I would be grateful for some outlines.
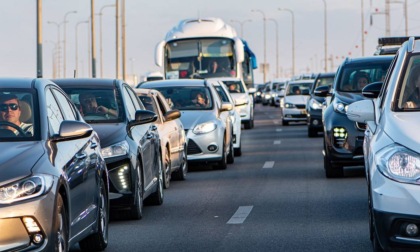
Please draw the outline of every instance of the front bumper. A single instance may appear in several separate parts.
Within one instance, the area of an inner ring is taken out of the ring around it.
[[[221,160],[223,155],[224,133],[218,128],[211,132],[204,134],[198,134],[200,135],[195,134],[190,130],[186,130],[186,134],[188,141],[187,161],[191,162],[216,162]],[[214,150],[211,149],[214,148]]]
[[[109,175],[109,187],[110,209],[124,209],[131,206],[134,201],[134,196],[136,181],[136,170],[134,169],[135,165],[136,159],[126,156],[120,157],[105,159]]]
[[[300,109],[298,108],[283,108],[282,111],[282,119],[285,121],[307,121],[307,113],[305,108]]]
[[[319,131],[323,131],[322,114],[322,110],[320,110],[308,109],[307,119],[308,127],[315,129]]]

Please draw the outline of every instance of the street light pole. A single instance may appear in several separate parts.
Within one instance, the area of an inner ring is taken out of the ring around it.
[[[89,21],[87,20],[85,21],[81,21],[76,24],[75,29],[75,70],[76,72],[74,77],[76,77],[77,76],[79,72],[78,71],[78,29],[79,25],[85,23],[89,23]]]
[[[294,13],[291,9],[285,8],[279,8],[279,11],[286,11],[290,13],[291,14],[292,22],[292,76],[296,75],[295,74],[295,20]]]
[[[95,31],[95,27],[94,4],[94,0],[91,0],[91,36],[92,60],[92,78],[96,78],[96,48]]]
[[[119,70],[120,64],[119,49],[120,45],[119,44],[119,0],[114,0],[116,1],[115,5],[116,9],[116,29],[115,27],[116,35],[116,71],[116,77],[118,80],[119,76]]]
[[[43,64],[42,59],[42,0],[37,0],[37,29],[37,72],[37,78],[41,78],[43,77],[43,73],[42,64]]]
[[[326,0],[323,0],[324,6],[324,53],[325,61],[324,66],[324,70],[326,73],[328,69],[327,66],[327,61],[328,57],[327,52],[327,9]]]
[[[252,20],[250,19],[248,19],[243,21],[235,20],[231,20],[232,24],[233,23],[235,22],[240,24],[241,30],[241,38],[243,38],[243,27],[246,22],[252,22]]]
[[[60,27],[63,23],[58,24],[58,23],[50,21],[49,21],[46,23],[56,25],[57,29],[57,46],[58,44],[57,53],[57,77],[59,78],[61,77],[60,74],[61,71],[60,70],[61,65],[60,64],[61,51],[60,42]]]
[[[365,52],[365,47],[364,49],[365,44],[364,23],[364,13],[363,0],[361,0],[361,33],[362,31],[361,36],[362,43],[361,47],[362,51],[362,56],[364,56]]]
[[[263,25],[264,35],[264,59],[263,76],[263,81],[265,84],[266,80],[267,69],[266,52],[266,16],[264,12],[258,9],[254,10],[251,10],[251,12],[258,12],[262,14],[263,15],[263,19],[264,27]]]
[[[275,23],[276,29],[276,78],[279,78],[279,49],[278,44],[279,46],[278,31],[278,23],[275,19],[271,18],[267,19]]]
[[[121,13],[122,31],[122,74],[123,80],[127,80],[126,61],[126,24],[125,5],[125,0],[122,0],[122,8]]]
[[[66,13],[65,12],[63,23],[64,36],[63,43],[63,76],[65,79],[66,75],[66,25],[67,21],[66,19],[68,14],[74,14],[78,12],[76,11],[70,11]]]
[[[101,69],[100,67],[101,78],[103,78],[103,38],[102,34],[103,30],[102,20],[103,12],[104,9],[110,7],[115,7],[115,4],[111,4],[109,5],[105,5],[101,8],[99,13],[100,21],[100,63]]]

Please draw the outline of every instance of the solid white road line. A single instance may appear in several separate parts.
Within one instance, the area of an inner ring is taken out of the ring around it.
[[[242,224],[248,216],[252,210],[253,206],[240,206],[233,216],[231,217],[227,223],[228,224]]]
[[[267,168],[273,168],[275,162],[273,161],[266,161],[263,166],[262,168],[264,169]]]
[[[275,140],[274,143],[275,145],[280,144],[281,144],[281,140]]]

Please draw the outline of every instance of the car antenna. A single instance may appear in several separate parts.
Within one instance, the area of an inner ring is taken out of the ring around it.
[[[78,71],[74,70],[74,78],[78,77],[77,76],[77,72]]]

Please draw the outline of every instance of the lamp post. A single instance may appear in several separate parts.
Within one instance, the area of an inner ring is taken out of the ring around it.
[[[116,25],[115,29],[116,33],[116,44],[115,42],[116,48],[116,61],[115,59],[116,65],[116,77],[118,80],[119,76],[119,70],[120,64],[119,49],[120,45],[119,44],[119,0],[115,0],[115,6],[116,10],[115,14],[116,20]]]
[[[100,21],[100,66],[101,66],[100,70],[101,78],[103,78],[103,35],[102,37],[103,27],[102,21],[103,11],[105,8],[114,7],[115,7],[115,4],[111,4],[109,5],[105,5],[102,7],[101,8],[99,13]]]
[[[266,53],[266,16],[264,12],[258,9],[254,9],[250,11],[253,12],[258,12],[262,14],[263,16],[263,20],[264,26],[263,24],[264,36],[264,59],[263,76],[263,81],[265,84],[266,80],[267,68]]]
[[[364,56],[365,50],[364,51],[365,47],[364,49],[365,44],[364,29],[364,13],[363,0],[361,0],[361,33],[362,31],[361,35],[362,49],[361,47],[362,52],[362,56]]]
[[[243,21],[235,20],[231,20],[232,23],[236,23],[235,22],[240,24],[241,30],[241,38],[243,38],[243,27],[246,22],[252,22],[252,20],[250,19],[248,19]]]
[[[292,22],[292,76],[296,75],[295,74],[295,20],[294,13],[291,9],[285,8],[280,8],[277,10],[282,11],[286,11],[290,13],[291,14]]]
[[[323,0],[324,6],[324,53],[325,61],[324,66],[324,70],[326,73],[328,69],[327,66],[327,61],[328,57],[327,52],[327,9],[326,0]]]
[[[60,78],[60,59],[61,55],[60,38],[60,26],[64,23],[59,23],[61,24],[52,21],[48,21],[47,23],[56,25],[57,29],[57,46],[58,44],[57,53],[57,77]]]
[[[126,20],[125,9],[126,3],[125,5],[125,0],[122,0],[121,7],[121,13],[122,37],[122,59],[122,76],[125,81],[127,79],[126,62]]]
[[[42,59],[42,0],[37,0],[37,15],[36,13],[37,22],[36,27],[37,33],[37,78],[41,78],[43,77],[43,73],[42,64],[43,64]]]
[[[91,45],[92,53],[91,51],[92,57],[92,78],[96,78],[96,48],[95,31],[95,27],[94,4],[94,0],[91,0]]]
[[[271,18],[267,19],[275,23],[276,29],[276,78],[279,78],[279,52],[278,43],[279,45],[278,39],[279,41],[278,36],[278,23],[275,19]]]
[[[81,21],[76,24],[75,29],[75,65],[76,63],[75,69],[76,73],[74,77],[78,74],[78,29],[79,25],[85,23],[89,23],[89,21],[87,20],[85,21]]]
[[[76,11],[70,11],[66,13],[65,12],[63,23],[63,37],[64,35],[63,42],[63,76],[65,79],[66,75],[66,25],[67,21],[66,19],[69,14],[74,14],[78,12]]]

